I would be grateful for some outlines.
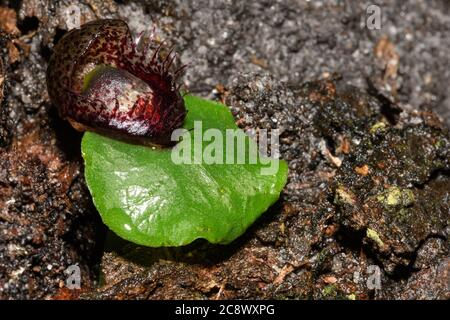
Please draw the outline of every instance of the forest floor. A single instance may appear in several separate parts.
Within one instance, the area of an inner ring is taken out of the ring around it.
[[[0,2],[0,299],[91,299],[205,299],[271,298],[282,299],[450,299],[449,281],[450,187],[450,89],[450,4],[446,0],[424,1],[196,1],[170,0],[164,1],[38,0]],[[70,29],[78,24],[101,18],[120,18],[127,22],[135,35],[155,27],[157,35],[176,48],[178,65],[190,63],[182,79],[185,91],[222,102],[230,106],[241,128],[281,128],[281,157],[289,162],[289,180],[280,200],[241,237],[228,246],[213,245],[201,240],[180,248],[145,248],[119,239],[102,224],[85,184],[80,149],[81,135],[59,118],[48,97],[46,83],[46,68],[55,43]],[[82,269],[81,290],[70,290],[65,285],[65,270],[74,263]],[[381,29],[366,28],[368,6],[374,3],[381,9]]]

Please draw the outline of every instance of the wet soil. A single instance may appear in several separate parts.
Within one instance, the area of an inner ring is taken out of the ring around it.
[[[450,148],[448,126],[450,122],[449,70],[450,44],[450,7],[447,1],[280,1],[164,1],[36,0],[12,1],[0,0],[0,299],[177,299],[181,298],[222,299],[278,298],[313,299],[449,299]],[[215,246],[200,240],[181,248],[145,248],[117,239],[101,222],[85,185],[80,148],[81,135],[58,117],[46,91],[45,72],[54,45],[76,22],[73,15],[80,11],[82,23],[99,18],[120,18],[125,20],[135,34],[154,27],[159,37],[176,46],[178,65],[190,63],[182,82],[186,91],[226,103],[235,115],[238,126],[247,129],[280,129],[280,156],[289,162],[289,181],[279,201],[240,238],[228,246]],[[371,30],[365,27],[366,7],[374,2],[380,6],[382,14],[381,30]],[[81,290],[69,290],[65,285],[67,266],[79,265],[82,277]]]

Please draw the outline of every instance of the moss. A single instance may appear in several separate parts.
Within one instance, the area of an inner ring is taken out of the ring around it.
[[[377,196],[377,200],[381,203],[387,207],[400,206],[405,207],[409,206],[414,203],[415,199],[413,191],[409,189],[403,188],[404,189],[394,186],[387,189],[383,192]]]
[[[356,295],[353,293],[348,295],[345,297],[349,300],[356,300]]]
[[[367,227],[366,234],[367,238],[371,239],[373,241],[379,246],[381,247],[384,246],[384,242],[381,239],[376,231],[372,229],[368,228]]]
[[[322,290],[322,296],[325,297],[332,297],[336,296],[336,286],[333,284],[332,284],[325,286]]]
[[[354,205],[355,203],[355,197],[351,192],[347,191],[344,187],[340,186],[336,189],[334,203],[337,204],[347,204]]]
[[[372,134],[376,134],[374,133],[385,131],[386,127],[386,124],[383,122],[382,121],[375,123],[370,129],[370,133]]]

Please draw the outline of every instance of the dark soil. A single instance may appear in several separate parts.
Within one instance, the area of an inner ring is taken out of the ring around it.
[[[251,1],[118,1],[82,0],[44,1],[40,0],[10,1],[0,0],[0,299],[77,298],[113,299],[244,298],[371,299],[449,299],[450,138],[447,126],[450,122],[450,36],[450,6],[448,1],[376,1],[382,11],[382,29],[370,30],[364,26],[368,2],[360,1]],[[200,240],[181,248],[145,248],[128,243],[107,232],[94,208],[84,181],[80,145],[81,135],[57,116],[46,91],[45,70],[54,45],[72,25],[74,7],[81,12],[82,23],[98,18],[123,18],[136,34],[155,25],[158,35],[175,45],[179,54],[177,65],[191,63],[183,80],[186,91],[229,104],[239,126],[246,129],[265,128],[281,129],[281,156],[289,162],[289,180],[280,200],[241,237],[228,246],[215,246]],[[70,290],[65,286],[66,268],[75,263],[81,268],[82,290]]]

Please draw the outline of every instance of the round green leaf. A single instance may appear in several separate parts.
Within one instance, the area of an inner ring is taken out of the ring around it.
[[[246,162],[241,164],[207,164],[203,162],[189,164],[173,162],[173,154],[187,155],[193,161],[197,160],[205,153],[220,157],[228,155],[227,150],[237,150],[238,142],[233,148],[227,149],[225,141],[222,148],[212,148],[215,139],[205,142],[195,138],[195,134],[204,134],[207,129],[216,128],[225,137],[227,129],[237,129],[230,111],[226,106],[193,96],[186,96],[185,101],[188,112],[184,126],[188,131],[184,132],[182,141],[173,149],[160,149],[127,143],[90,132],[85,133],[82,143],[82,152],[85,163],[85,177],[96,207],[106,225],[120,237],[138,244],[155,247],[160,246],[178,246],[187,244],[199,238],[203,238],[213,243],[227,244],[237,238],[264,212],[278,199],[287,179],[287,166],[284,161],[268,159],[258,155],[256,165],[248,160],[256,149],[256,143],[245,135]],[[279,168],[275,172],[262,174],[264,168]],[[201,121],[202,130],[194,129],[194,121]]]

